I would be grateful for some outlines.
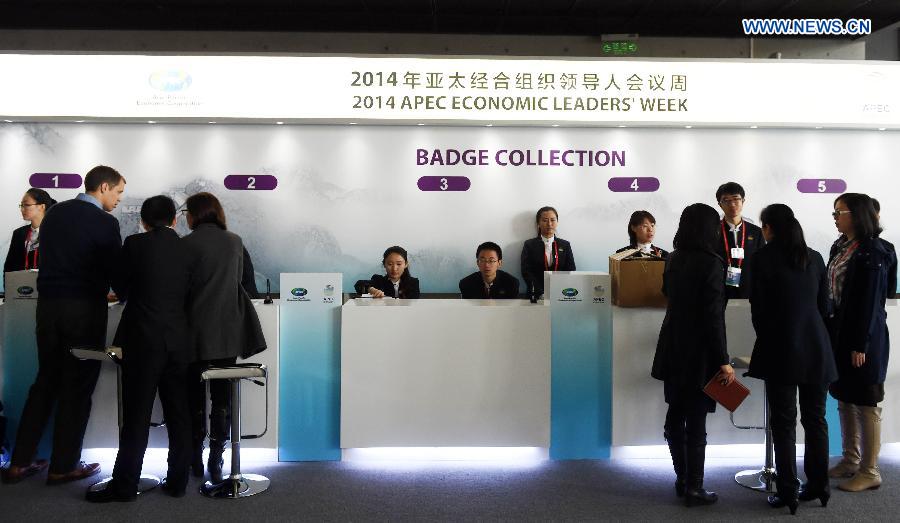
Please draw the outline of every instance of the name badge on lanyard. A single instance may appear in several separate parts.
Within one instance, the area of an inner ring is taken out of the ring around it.
[[[742,247],[735,247],[730,249],[731,253],[731,258],[736,259],[743,259],[744,257],[744,248]]]
[[[726,285],[733,287],[739,287],[741,278],[741,268],[737,267],[728,266],[726,270]]]

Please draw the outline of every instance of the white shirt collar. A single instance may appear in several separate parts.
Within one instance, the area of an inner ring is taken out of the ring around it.
[[[551,244],[555,239],[555,235],[551,236],[552,237],[547,238],[542,235],[541,236],[542,241],[546,244]]]

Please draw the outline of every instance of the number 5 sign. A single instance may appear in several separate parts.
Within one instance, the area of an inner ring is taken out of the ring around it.
[[[800,193],[842,193],[846,191],[847,185],[845,181],[841,179],[800,179],[797,183],[797,188]]]

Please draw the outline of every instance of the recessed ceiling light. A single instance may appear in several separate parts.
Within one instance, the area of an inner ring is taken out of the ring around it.
[[[493,127],[493,124],[487,124],[484,126],[489,127]]]
[[[751,125],[750,128],[752,129],[756,129],[759,127],[756,125]]]
[[[86,121],[84,120],[76,120],[75,123],[83,123]]]
[[[824,127],[820,126],[816,126],[815,129],[821,129]]]
[[[624,125],[618,125],[619,128],[625,128],[628,126]]]
[[[687,129],[690,129],[694,126],[690,125],[685,125],[684,127]]]
[[[349,125],[357,125],[357,122],[349,122]]]
[[[282,121],[276,121],[278,122],[274,122],[278,125],[282,125],[285,123]]]
[[[884,131],[887,129],[883,127],[882,127],[877,129],[880,131]]]
[[[154,124],[157,122],[155,121],[150,120],[146,122],[149,124]]]
[[[5,119],[4,122],[9,123],[13,123],[13,121],[11,120]]]
[[[216,121],[210,121],[207,123],[212,124],[216,124]]]
[[[426,124],[424,123],[417,123],[417,126],[423,126]]]

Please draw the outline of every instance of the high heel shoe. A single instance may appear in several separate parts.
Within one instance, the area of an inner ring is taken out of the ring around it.
[[[781,508],[786,506],[789,508],[791,515],[796,515],[797,510],[799,505],[798,498],[790,499],[783,498],[777,495],[768,495],[767,501],[769,505],[773,508]]]
[[[827,507],[830,497],[830,491],[826,490],[817,492],[809,490],[802,486],[801,487],[798,494],[798,501],[811,501],[817,499],[820,501],[822,507]]]

